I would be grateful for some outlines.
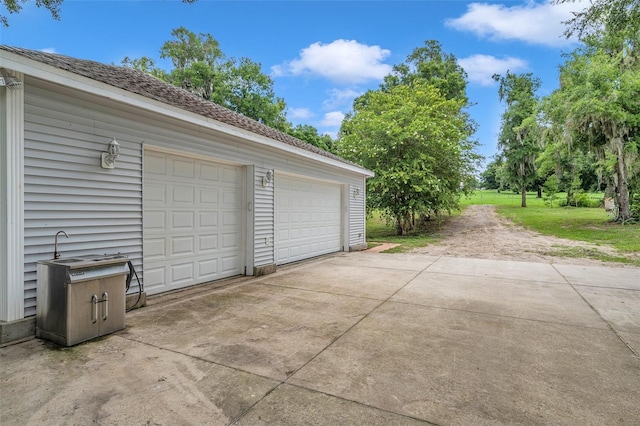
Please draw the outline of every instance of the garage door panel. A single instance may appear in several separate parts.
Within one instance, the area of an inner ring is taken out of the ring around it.
[[[194,160],[183,160],[175,158],[170,159],[172,166],[172,175],[176,177],[180,177],[193,178],[195,177],[195,167]]]
[[[166,238],[150,238],[146,240],[146,244],[145,259],[150,260],[163,258],[167,255],[166,250]]]
[[[218,211],[200,211],[199,216],[199,224],[201,230],[207,230],[213,228],[218,228]]]
[[[181,203],[185,208],[184,204],[193,204],[195,199],[194,192],[194,188],[189,186],[181,185],[177,185],[172,187],[172,203]]]
[[[151,204],[152,203],[164,204],[166,201],[166,185],[159,183],[150,183],[145,187],[145,201]]]
[[[219,194],[218,190],[215,188],[201,188],[199,194],[199,203],[214,206],[218,204],[218,200]]]
[[[223,170],[222,178],[223,182],[233,184],[239,180],[242,180],[242,172],[239,168],[224,167]]]
[[[199,175],[200,179],[207,181],[214,182],[219,181],[219,168],[217,165],[209,164],[200,164]]]
[[[213,235],[199,235],[199,252],[202,254],[206,254],[207,252],[211,252],[217,250],[218,246],[218,235],[217,234]]]
[[[180,237],[172,239],[172,251],[171,255],[191,254],[194,253],[194,236],[188,236],[186,237]]]
[[[144,189],[144,252],[145,286],[149,295],[240,274],[244,270],[242,242],[244,175],[242,168],[198,159],[193,159],[167,154],[150,152],[145,154]]]
[[[194,230],[194,213],[191,211],[173,211],[172,214],[171,231],[175,231]]]
[[[275,180],[276,214],[276,245],[277,263],[282,264],[320,255],[339,251],[341,247],[341,189],[340,185],[288,176],[277,175]]]
[[[171,274],[172,282],[177,285],[185,283],[191,283],[194,279],[194,266],[193,262],[189,261],[190,262],[179,263],[181,264],[175,264],[171,266]]]
[[[162,286],[168,279],[166,273],[166,266],[158,266],[156,267],[145,267],[144,274],[144,284],[147,289]]]
[[[165,229],[166,225],[166,213],[162,211],[146,211],[144,219],[144,227],[145,233],[149,233],[155,231],[161,231]]]

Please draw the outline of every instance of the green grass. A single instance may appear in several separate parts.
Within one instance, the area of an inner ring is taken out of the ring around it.
[[[433,235],[440,225],[437,223],[430,223],[426,229],[411,234],[406,236],[397,236],[395,232],[395,227],[386,223],[385,219],[381,216],[379,212],[374,212],[367,220],[367,242],[369,247],[374,247],[383,243],[391,243],[400,244],[400,246],[385,251],[385,253],[399,253],[408,251],[414,248],[423,247],[431,243],[435,243],[439,240]]]
[[[496,190],[478,190],[468,197],[462,197],[459,204],[463,207],[470,205],[486,204],[491,205],[502,205],[521,206],[521,194],[508,191],[497,192]],[[527,192],[526,202],[528,207],[546,207],[542,198],[537,198],[537,192]],[[602,200],[604,196],[602,193],[589,193],[588,197],[596,203]],[[558,207],[560,201],[566,200],[566,193],[558,193],[553,207]]]
[[[640,252],[640,225],[636,224],[628,225],[621,225],[611,221],[611,217],[601,208],[580,208],[564,207],[560,208],[532,207],[523,208],[515,206],[508,206],[502,205],[497,207],[497,211],[514,222],[536,231],[542,234],[600,245],[606,244],[624,252]]]
[[[559,246],[547,254],[556,256],[597,259],[602,261],[627,263],[640,266],[640,260],[630,259],[623,254],[640,254],[640,224],[621,225],[612,221],[612,217],[601,208],[546,207],[542,199],[536,199],[536,193],[527,193],[527,208],[520,207],[521,195],[511,192],[498,192],[494,190],[477,191],[470,197],[462,197],[461,208],[476,204],[487,204],[496,205],[497,212],[518,224],[545,235],[590,243],[596,245],[613,247],[621,252],[621,256],[613,256],[602,251],[575,247]],[[432,222],[425,230],[406,236],[396,236],[394,226],[386,224],[384,219],[375,212],[367,221],[367,242],[372,246],[386,242],[397,243],[401,245],[385,252],[403,252],[430,244],[438,241],[437,232],[449,217],[445,217],[443,223]],[[602,200],[602,193],[588,194],[593,200]],[[558,194],[558,199],[564,199],[567,194]]]

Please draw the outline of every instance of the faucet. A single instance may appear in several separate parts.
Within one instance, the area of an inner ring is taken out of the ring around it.
[[[54,259],[59,259],[60,257],[60,252],[59,254],[57,247],[58,241],[58,237],[61,233],[62,234],[67,238],[69,238],[69,237],[66,233],[66,232],[61,230],[56,233],[54,243]]]

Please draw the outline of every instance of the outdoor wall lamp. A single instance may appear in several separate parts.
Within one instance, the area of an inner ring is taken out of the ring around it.
[[[360,188],[356,187],[353,192],[353,197],[356,198],[359,194],[360,196]]]
[[[22,88],[23,84],[19,79],[15,77],[10,75],[5,69],[0,69],[0,87],[6,87],[10,89],[14,90]]]
[[[273,179],[274,174],[273,170],[268,170],[263,178],[262,183],[262,184],[265,188]]]
[[[109,144],[107,148],[107,152],[102,152],[102,169],[111,169],[115,168],[116,164],[116,159],[120,153],[120,145],[116,139],[117,138],[113,138]]]
[[[109,144],[106,152],[101,152],[101,164],[102,168],[109,169],[114,169],[115,165],[115,161],[118,157],[120,153],[120,145],[114,137]]]

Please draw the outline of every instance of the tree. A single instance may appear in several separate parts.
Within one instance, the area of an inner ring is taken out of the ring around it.
[[[167,72],[157,68],[154,61],[147,57],[136,59],[126,58],[122,61],[122,65],[138,69],[191,92],[203,98],[282,131],[290,127],[286,119],[286,105],[283,99],[276,97],[273,88],[273,80],[261,71],[261,65],[247,58],[227,58],[221,49],[218,41],[209,34],[196,34],[183,27],[172,30],[173,40],[165,41],[160,50],[160,57],[170,59],[174,68]]]
[[[148,57],[134,58],[124,57],[120,64],[125,67],[135,69],[142,72],[153,75],[158,78],[166,81],[168,77],[167,73],[163,70],[157,67],[154,60]]]
[[[60,19],[60,6],[64,0],[36,0],[36,7],[43,7],[50,11],[53,19],[58,20]],[[6,9],[10,14],[15,14],[20,12],[23,4],[27,2],[27,0],[2,0],[2,3]],[[7,16],[0,15],[0,21],[4,27],[8,27],[9,25]]]
[[[592,0],[589,6],[581,11],[573,13],[574,17],[564,23],[568,26],[565,31],[566,38],[576,35],[582,40],[586,40],[593,37],[601,37],[603,28],[609,33],[616,33],[620,35],[633,33],[640,25],[640,2],[637,0]],[[554,4],[575,3],[577,0],[555,0]]]
[[[556,177],[558,187],[560,192],[567,192],[566,205],[576,204],[579,194],[590,191],[597,191],[601,189],[602,178],[601,167],[598,163],[594,154],[584,150],[580,143],[576,142],[569,144],[553,138],[549,131],[543,137],[544,149],[536,159],[536,166],[539,179],[544,182],[552,175]]]
[[[43,7],[50,11],[53,19],[58,20],[60,19],[60,7],[64,0],[36,0],[36,7]],[[29,0],[2,0],[2,3],[10,14],[15,14],[20,12],[23,4]],[[0,22],[4,27],[9,27],[7,16],[0,15]],[[193,3],[198,0],[181,0],[185,3]]]
[[[284,131],[290,126],[286,119],[286,104],[283,99],[275,96],[272,78],[261,71],[261,65],[247,58],[231,59],[226,63],[226,73],[221,90],[214,92],[213,101],[244,115],[253,118],[279,130]]]
[[[466,73],[458,63],[454,55],[443,52],[441,45],[437,40],[426,40],[423,47],[414,49],[403,64],[395,65],[391,74],[385,77],[381,89],[386,90],[399,85],[410,85],[419,80],[427,81],[433,86],[437,88],[446,99],[458,99],[463,101],[462,107],[466,107],[468,102],[466,94]]]
[[[630,219],[629,200],[629,175],[637,161],[640,118],[640,69],[625,69],[622,65],[623,58],[619,55],[612,56],[607,50],[587,46],[572,53],[569,60],[561,67],[561,87],[551,95],[551,103],[562,106],[563,117],[562,124],[575,135],[580,135],[591,150],[601,158],[617,189],[614,194],[618,208],[617,220],[624,221]],[[607,156],[616,160],[613,164],[607,161]],[[581,140],[574,136],[571,140]]]
[[[469,187],[464,185],[472,176],[473,163],[478,157],[472,152],[475,144],[469,141],[468,126],[460,111],[463,101],[445,98],[438,89],[424,81],[415,80],[412,85],[398,85],[382,90],[368,92],[354,104],[354,111],[345,118],[341,127],[338,149],[340,155],[374,171],[377,175],[368,181],[368,204],[371,208],[380,210],[396,222],[398,234],[406,235],[409,230],[415,228],[415,214],[437,215],[446,210],[457,208],[460,194]]]
[[[551,174],[545,181],[543,186],[544,198],[544,202],[552,208],[554,202],[557,197],[557,193],[559,192],[559,183],[558,179],[555,174]]]
[[[306,124],[304,125],[298,125],[287,130],[286,131],[288,134],[308,143],[329,152],[335,152],[335,147],[333,139],[327,134],[320,135],[315,127]]]
[[[608,181],[615,185],[614,197],[618,208],[616,220],[624,222],[631,218],[630,201],[636,180],[633,176],[639,172],[638,149],[640,142],[640,3],[636,0],[594,0],[591,5],[568,22],[567,37],[576,33],[585,44],[571,53],[560,71],[560,88],[552,94],[548,103],[551,115],[559,126],[563,126],[569,142],[575,139],[584,140],[590,149],[597,154],[608,175]],[[562,4],[568,0],[559,0]]]
[[[501,128],[498,145],[505,160],[504,169],[511,184],[516,186],[521,191],[521,206],[526,208],[526,189],[536,180],[535,159],[540,147],[539,140],[540,128],[537,121],[537,109],[538,101],[535,95],[536,90],[540,87],[540,81],[530,73],[524,74],[514,74],[507,71],[505,76],[496,75],[492,76],[499,84],[498,92],[500,100],[506,102],[506,109],[502,116]]]
[[[488,163],[485,170],[481,174],[481,184],[483,188],[488,189],[495,189],[499,191],[503,189],[503,183],[501,177],[501,171],[503,164],[501,156],[496,156],[492,161]]]

